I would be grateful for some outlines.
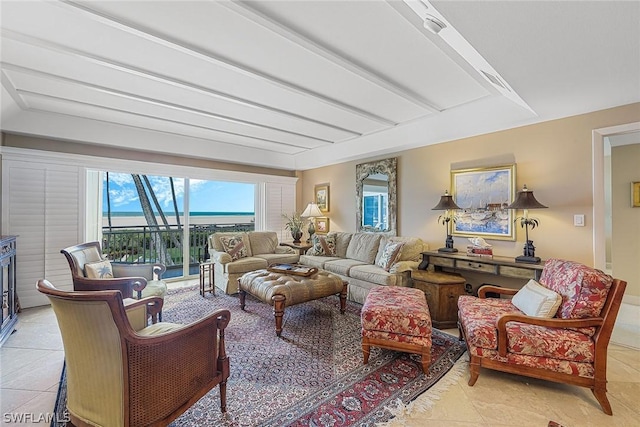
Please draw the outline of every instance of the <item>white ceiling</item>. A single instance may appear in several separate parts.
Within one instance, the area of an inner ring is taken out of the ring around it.
[[[1,1],[2,131],[284,169],[300,170],[406,149],[640,101],[640,1],[611,2],[465,1],[268,1],[246,2],[214,1]],[[423,27],[422,19],[428,12],[448,25],[437,36]]]

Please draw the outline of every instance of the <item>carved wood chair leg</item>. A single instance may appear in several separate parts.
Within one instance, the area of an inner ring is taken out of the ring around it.
[[[473,386],[477,380],[479,375],[480,367],[480,363],[475,359],[478,359],[474,356],[472,356],[470,362],[470,376],[468,384],[469,386]]]
[[[239,296],[240,306],[242,310],[246,310],[245,309],[246,291],[245,291],[241,289],[239,291]]]
[[[422,353],[421,358],[421,363],[424,374],[428,374],[431,358],[430,350],[429,348],[426,352]]]
[[[591,390],[593,394],[599,403],[602,408],[603,412],[608,415],[613,415],[609,400],[606,395],[606,388],[602,389],[597,387]]]
[[[286,299],[284,295],[274,295],[272,298],[273,302],[275,321],[276,335],[280,338],[282,331],[283,318],[285,307],[285,299]]]
[[[366,364],[368,363],[370,352],[370,346],[367,339],[363,337],[362,341],[363,359],[363,363]]]
[[[226,412],[226,392],[227,388],[226,385],[226,381],[219,383],[220,394],[221,410],[222,414]]]

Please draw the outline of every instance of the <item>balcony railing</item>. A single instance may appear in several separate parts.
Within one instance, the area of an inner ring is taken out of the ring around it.
[[[184,259],[183,250],[183,227],[176,225],[158,227],[138,226],[103,227],[103,240],[102,244],[103,252],[109,259],[115,262],[130,263],[154,263],[159,262],[166,265],[167,271],[164,277],[175,277],[182,276],[182,268]],[[190,225],[189,230],[189,255],[190,274],[197,274],[199,263],[209,258],[208,249],[208,235],[218,232],[235,232],[252,231],[256,228],[254,223],[235,223],[231,224],[206,224]]]

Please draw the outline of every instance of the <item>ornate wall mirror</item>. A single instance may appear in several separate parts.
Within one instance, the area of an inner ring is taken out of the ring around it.
[[[396,194],[396,172],[397,158],[392,158],[360,164],[356,166],[356,231],[382,232],[387,233],[397,235],[396,216],[397,199]]]

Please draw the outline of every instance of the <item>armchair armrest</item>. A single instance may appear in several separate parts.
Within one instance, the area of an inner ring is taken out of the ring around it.
[[[478,290],[478,298],[486,298],[486,293],[491,292],[497,293],[503,295],[514,295],[519,291],[515,289],[508,288],[492,285],[482,285]]]
[[[219,310],[204,318],[178,329],[155,335],[144,336],[133,333],[125,336],[127,350],[131,360],[135,359],[136,363],[129,364],[130,377],[134,378],[138,376],[147,377],[162,377],[171,371],[172,387],[163,390],[163,399],[172,400],[195,394],[204,385],[199,381],[193,381],[193,378],[206,378],[210,385],[225,384],[230,372],[229,359],[226,354],[225,341],[225,330],[230,320],[230,312],[226,310]],[[157,398],[157,382],[151,381],[135,389],[129,397],[132,402],[151,402]],[[186,360],[190,363],[179,363]]]
[[[524,315],[510,313],[512,314],[505,314],[499,317],[496,322],[498,345],[498,351],[500,356],[505,357],[507,353],[507,339],[506,324],[512,321],[541,326],[564,329],[569,328],[576,328],[600,326],[604,323],[603,318],[566,319],[533,317]]]
[[[210,250],[210,260],[214,262],[216,262],[220,264],[227,264],[233,261],[231,257],[228,253],[224,252],[214,251],[216,250]]]
[[[136,263],[130,264],[124,263],[112,262],[112,268],[114,277],[118,278],[131,277],[144,277],[147,281],[156,280],[161,280],[163,274],[166,270],[166,268],[163,264],[159,263],[152,264],[148,263]]]
[[[92,279],[81,277],[73,277],[74,290],[81,291],[119,290],[124,298],[133,298],[133,292],[136,291],[138,300],[140,299],[142,290],[147,286],[147,280],[143,277],[126,277],[107,279]]]

